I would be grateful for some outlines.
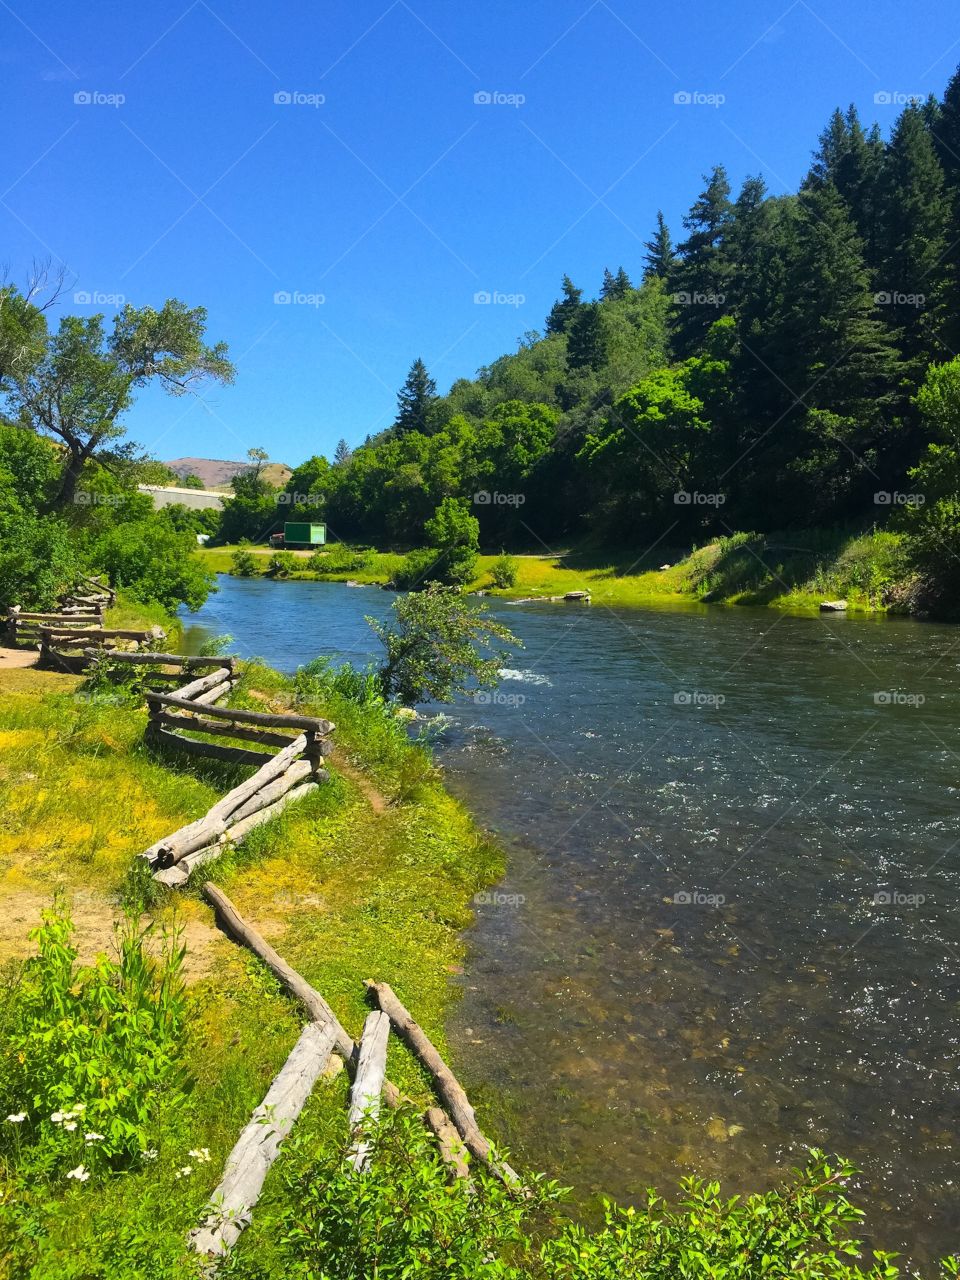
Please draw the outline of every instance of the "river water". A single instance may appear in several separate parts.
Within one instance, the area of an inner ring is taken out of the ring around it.
[[[868,1210],[870,1245],[899,1249],[920,1264],[957,1246],[960,963],[958,785],[960,781],[960,629],[937,625],[692,605],[650,610],[498,603],[496,611],[524,641],[494,696],[459,702],[439,754],[450,785],[509,848],[508,877],[477,908],[460,1003],[449,1031],[457,1067],[472,1089],[503,1118],[501,1132],[520,1160],[574,1186],[580,1195],[638,1196],[648,1184],[668,1194],[684,1172],[721,1177],[730,1193],[768,1187],[812,1145],[850,1157],[864,1170],[857,1194]],[[392,595],[377,588],[220,578],[221,590],[188,625],[188,643],[206,632],[231,633],[237,650],[288,671],[322,653],[364,663],[376,648],[363,616],[388,614]]]

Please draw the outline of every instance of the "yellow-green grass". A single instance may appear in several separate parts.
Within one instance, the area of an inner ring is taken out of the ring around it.
[[[498,556],[481,555],[471,589],[510,599],[560,596],[573,591],[588,590],[594,602],[611,606],[646,606],[694,603],[761,605],[801,612],[816,612],[823,600],[844,598],[852,612],[878,612],[887,609],[891,591],[908,578],[900,536],[887,532],[815,531],[766,535],[735,534],[693,550],[661,547],[653,551],[586,549],[516,556],[517,574],[515,586],[501,590],[494,585],[491,571]],[[318,575],[307,568],[305,555],[288,577],[299,579],[384,583],[390,581],[401,559],[396,553],[376,552],[362,569]],[[217,572],[230,572],[234,548],[203,549],[203,561]],[[258,559],[258,573],[267,574],[270,551],[265,548],[249,548]]]

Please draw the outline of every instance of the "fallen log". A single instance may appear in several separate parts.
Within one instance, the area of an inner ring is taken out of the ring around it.
[[[230,737],[262,744],[266,746],[288,746],[292,740],[290,736],[271,731],[252,728],[244,728],[217,720],[212,720],[201,716],[189,717],[185,714],[162,713],[154,717],[153,723],[163,728],[178,729],[189,729],[214,736]]]
[[[309,779],[314,772],[310,761],[301,759],[294,762],[280,777],[265,785],[232,813],[230,819],[230,825],[241,821],[262,809],[272,805],[294,787]]]
[[[319,781],[325,780],[327,774],[316,775],[317,780],[311,780],[293,788],[273,804],[230,826],[218,840],[181,858],[177,863],[154,873],[153,880],[168,887],[180,887],[188,881],[194,869],[221,856],[227,844],[239,844],[252,829],[266,823],[289,806],[317,789]]]
[[[40,631],[47,632],[52,636],[66,635],[70,639],[119,639],[143,642],[154,638],[150,631],[140,631],[123,629],[85,628],[65,626],[56,627],[44,626]]]
[[[350,1094],[349,1123],[355,1142],[348,1156],[348,1162],[356,1172],[362,1173],[369,1161],[372,1144],[362,1136],[363,1123],[376,1120],[379,1110],[381,1093],[385,1076],[388,1038],[390,1029],[390,1019],[384,1012],[373,1011],[366,1018],[360,1042],[356,1071]]]
[[[233,719],[240,723],[256,725],[268,728],[291,728],[313,731],[325,736],[333,731],[335,727],[333,723],[325,719],[288,714],[254,712],[235,708],[223,709],[210,708],[208,713],[219,718]],[[147,694],[148,703],[155,703],[159,706],[169,706],[187,710],[191,709],[191,702],[175,695]]]
[[[472,1106],[464,1090],[435,1047],[401,1002],[388,984],[367,980],[366,985],[381,1009],[388,1014],[395,1029],[433,1078],[437,1091],[465,1145],[472,1154],[482,1161],[508,1185],[520,1185],[520,1178],[509,1165],[495,1157],[490,1143],[480,1129]]]
[[[358,1047],[346,1031],[325,999],[271,947],[261,935],[242,918],[226,894],[208,880],[203,886],[203,894],[214,910],[217,923],[226,934],[256,954],[292,996],[304,1006],[312,1020],[323,1025],[333,1025],[335,1032],[334,1050],[343,1058],[349,1071],[355,1073],[357,1065]],[[403,1104],[413,1105],[388,1078],[383,1080],[382,1098],[391,1109],[396,1109]],[[441,1144],[440,1155],[446,1160],[448,1156]]]
[[[335,1029],[335,1049],[347,1062],[353,1062],[357,1046],[342,1026],[331,1008],[321,995],[276,952],[240,915],[228,897],[219,888],[208,881],[204,884],[203,893],[214,909],[218,924],[233,939],[246,946],[260,958],[288,991],[306,1008],[312,1020],[323,1025],[330,1025]]]
[[[283,1067],[272,1083],[263,1101],[255,1110],[227,1159],[223,1176],[208,1205],[208,1214],[202,1226],[190,1233],[190,1244],[197,1253],[208,1258],[219,1258],[228,1252],[250,1220],[270,1168],[277,1157],[280,1145],[289,1133],[330,1057],[335,1035],[333,1027],[309,1023],[304,1029]]]
[[[440,1107],[431,1107],[424,1114],[425,1123],[435,1136],[443,1159],[451,1166],[457,1178],[469,1178],[469,1169],[465,1156],[466,1149],[456,1129]]]

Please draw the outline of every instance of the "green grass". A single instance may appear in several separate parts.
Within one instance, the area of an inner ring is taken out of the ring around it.
[[[204,812],[238,775],[218,764],[154,756],[141,745],[146,713],[135,704],[87,697],[79,679],[27,670],[0,676],[0,803],[6,819],[0,838],[0,894],[21,921],[3,929],[0,956],[10,964],[31,951],[26,934],[59,890],[78,920],[81,952],[105,948],[122,901],[161,922],[185,926],[191,1013],[186,1065],[195,1082],[188,1106],[155,1135],[160,1157],[148,1168],[81,1185],[60,1181],[43,1188],[29,1208],[41,1251],[22,1239],[6,1270],[2,1257],[14,1245],[0,1237],[0,1277],[29,1273],[36,1280],[94,1275],[176,1275],[185,1237],[217,1181],[227,1153],[298,1036],[304,1016],[256,959],[218,933],[198,883],[179,893],[162,891],[132,872],[138,853],[155,839]],[[443,787],[428,757],[379,713],[331,697],[297,705],[336,720],[341,764],[319,791],[249,837],[244,845],[207,869],[251,922],[326,996],[349,1031],[358,1038],[367,1009],[362,981],[370,977],[390,982],[441,1048],[453,989],[449,978],[464,959],[460,931],[469,923],[471,895],[502,873],[501,856]],[[266,668],[251,665],[235,697],[242,706],[290,705],[292,683]],[[300,1127],[345,1125],[345,1078],[323,1080]],[[398,1085],[416,1099],[428,1099],[426,1081],[408,1053],[394,1042],[387,1069]],[[13,1174],[0,1163],[0,1206],[14,1194]],[[210,1164],[188,1160],[188,1149],[209,1147]],[[187,1162],[195,1167],[190,1177],[177,1179],[176,1170]]]
[[[851,611],[875,612],[887,610],[897,589],[909,576],[900,535],[884,531],[861,532],[830,530],[761,535],[738,533],[695,550],[661,547],[640,557],[635,550],[583,549],[543,555],[519,555],[517,583],[509,589],[496,589],[491,573],[498,555],[481,555],[476,576],[468,588],[508,599],[558,597],[572,591],[589,590],[594,602],[614,606],[654,606],[659,603],[700,602],[767,606],[801,612],[816,612],[824,599],[846,598]],[[382,583],[390,580],[401,558],[396,553],[376,552],[362,570],[322,575],[322,580]],[[202,549],[203,562],[218,572],[229,572],[233,548]],[[321,576],[307,570],[305,566],[289,577],[314,580]],[[265,574],[269,554],[266,548],[251,548],[262,560]]]

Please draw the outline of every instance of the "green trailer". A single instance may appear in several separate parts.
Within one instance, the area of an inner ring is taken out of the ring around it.
[[[299,522],[286,522],[282,534],[271,535],[270,542],[271,546],[280,546],[286,549],[311,549],[325,545],[326,539],[326,525],[321,523]]]

